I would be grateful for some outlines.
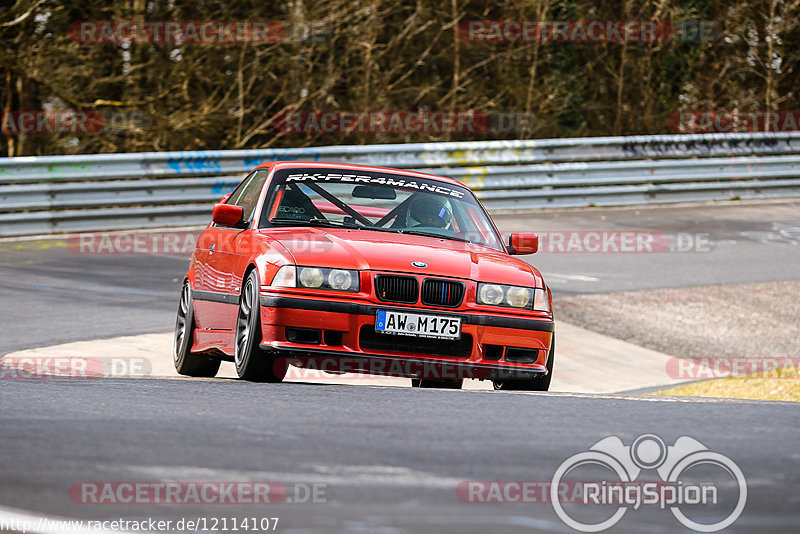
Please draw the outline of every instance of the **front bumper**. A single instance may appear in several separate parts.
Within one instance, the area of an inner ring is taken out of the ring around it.
[[[547,359],[555,324],[549,319],[516,317],[500,314],[488,314],[372,303],[363,301],[322,299],[278,294],[262,293],[260,297],[262,334],[261,348],[271,352],[297,366],[326,370],[424,378],[467,378],[490,379],[524,377],[546,374]],[[375,318],[378,310],[393,310],[434,315],[459,316],[462,321],[462,339],[456,342],[433,341],[405,336],[374,333]],[[520,354],[527,356],[516,362]]]

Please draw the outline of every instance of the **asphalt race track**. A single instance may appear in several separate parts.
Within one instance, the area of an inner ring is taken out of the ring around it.
[[[797,522],[798,457],[794,445],[799,437],[796,406],[781,403],[656,401],[538,394],[516,394],[294,384],[260,385],[232,381],[134,380],[12,382],[2,387],[2,502],[7,505],[68,517],[93,517],[278,516],[283,532],[453,532],[572,531],[561,523],[548,503],[494,504],[460,502],[455,490],[464,481],[549,481],[559,463],[612,433],[628,444],[641,433],[654,432],[670,443],[686,433],[735,460],[747,478],[749,493],[746,511],[731,532],[788,532]],[[329,503],[296,503],[273,505],[150,506],[74,504],[67,495],[72,484],[88,481],[197,481],[201,480],[278,482],[290,487],[295,484],[323,484]],[[681,526],[667,511],[644,506],[614,527],[614,532],[678,532]]]
[[[614,395],[546,394],[307,384],[255,384],[225,379],[0,380],[0,505],[48,516],[86,519],[279,517],[280,532],[573,532],[547,503],[468,503],[458,488],[475,481],[529,481],[549,483],[562,462],[608,436],[617,436],[628,446],[641,434],[656,434],[668,445],[687,435],[736,463],[747,481],[747,500],[743,513],[726,532],[792,532],[800,522],[800,460],[797,404],[788,403]],[[565,231],[655,229],[668,233],[701,234],[711,244],[691,251],[642,254],[540,254],[530,257],[558,295],[800,279],[800,205],[796,201],[685,207],[576,210],[496,217],[501,230]],[[185,255],[76,255],[57,240],[0,242],[0,353],[64,342],[170,330],[173,324]],[[84,483],[204,482],[270,482],[287,488],[287,501],[268,504],[91,504],[69,490]],[[646,504],[631,510],[608,532],[692,532],[666,509]],[[309,502],[304,493],[312,485],[318,491],[317,502]],[[655,471],[638,478],[657,481]]]

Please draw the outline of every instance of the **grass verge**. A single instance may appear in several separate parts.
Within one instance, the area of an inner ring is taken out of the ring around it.
[[[797,367],[786,367],[781,369],[763,373],[717,379],[682,385],[654,393],[654,395],[687,396],[771,400],[800,402],[800,378]]]

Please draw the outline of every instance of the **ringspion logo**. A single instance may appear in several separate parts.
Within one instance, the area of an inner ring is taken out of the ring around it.
[[[747,498],[747,484],[741,469],[727,456],[710,450],[698,440],[687,436],[680,436],[671,447],[655,434],[642,434],[626,446],[618,436],[609,436],[592,445],[587,451],[574,454],[565,460],[555,471],[550,487],[550,502],[559,518],[570,527],[582,532],[599,532],[611,528],[622,520],[628,511],[634,511],[645,505],[657,505],[663,509],[667,508],[683,526],[699,532],[716,532],[733,524],[743,512]],[[582,503],[567,507],[559,498],[559,489],[573,474],[585,472],[589,475],[576,474],[582,481]],[[582,514],[583,505],[593,505],[603,510],[601,519],[591,519]],[[642,472],[655,471],[662,483],[636,483]],[[708,517],[715,509],[719,510],[718,514]],[[606,473],[598,478],[597,472]]]

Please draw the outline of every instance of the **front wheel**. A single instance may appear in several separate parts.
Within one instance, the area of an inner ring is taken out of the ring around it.
[[[238,376],[244,380],[259,382],[282,382],[286,371],[285,366],[278,366],[274,357],[260,348],[262,337],[260,317],[259,284],[257,272],[252,270],[245,281],[240,298],[235,341],[235,352],[234,361]]]
[[[548,391],[552,378],[554,357],[555,353],[555,335],[554,333],[551,344],[546,366],[548,373],[544,376],[536,376],[532,378],[505,380],[497,380],[493,381],[493,386],[495,390],[539,391]]]
[[[183,285],[177,315],[173,348],[173,356],[175,368],[179,374],[197,377],[214,377],[220,368],[221,359],[191,352],[192,341],[195,328],[191,285],[187,279]]]

